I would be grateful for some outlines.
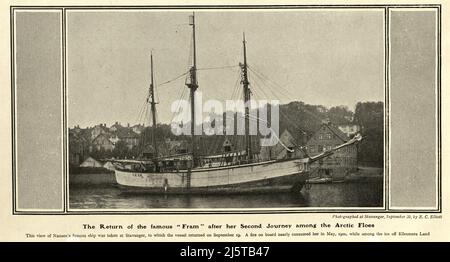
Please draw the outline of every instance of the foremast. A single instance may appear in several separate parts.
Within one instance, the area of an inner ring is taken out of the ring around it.
[[[198,87],[197,77],[196,72],[197,74],[196,55],[196,48],[195,25],[195,18],[194,13],[189,17],[189,23],[192,27],[193,54],[193,63],[189,71],[190,73],[190,81],[186,84],[190,91],[190,96],[191,118],[191,132],[192,162],[193,166],[191,167],[196,167],[198,164],[198,158],[195,133],[195,92]]]

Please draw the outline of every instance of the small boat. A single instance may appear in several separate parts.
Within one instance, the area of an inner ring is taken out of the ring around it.
[[[312,177],[314,178],[309,178],[307,181],[307,183],[312,184],[319,184],[332,183],[333,181],[334,180],[330,177]]]

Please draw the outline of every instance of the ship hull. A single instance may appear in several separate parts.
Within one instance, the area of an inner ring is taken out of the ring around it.
[[[182,170],[175,172],[148,173],[119,170],[115,170],[116,180],[120,188],[127,192],[157,194],[238,194],[255,193],[278,192],[284,192],[288,191],[299,192],[302,188],[308,176],[307,163],[298,158],[297,160],[279,161],[271,161],[253,164],[215,168],[205,169]]]

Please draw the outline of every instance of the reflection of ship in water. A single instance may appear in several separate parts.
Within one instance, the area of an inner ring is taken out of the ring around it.
[[[310,169],[310,164],[331,155],[336,151],[359,141],[361,137],[357,136],[346,142],[323,152],[313,157],[300,157],[296,153],[303,149],[285,146],[275,133],[271,133],[286,150],[287,154],[283,159],[271,159],[263,161],[259,159],[258,154],[254,152],[249,127],[251,121],[255,121],[250,114],[249,102],[252,98],[249,86],[245,36],[243,40],[243,63],[240,64],[245,110],[244,118],[245,122],[244,149],[240,150],[231,150],[231,146],[224,143],[225,153],[218,155],[200,155],[197,148],[198,139],[194,133],[195,125],[195,93],[198,88],[195,39],[195,25],[193,14],[189,19],[192,27],[193,61],[186,84],[190,91],[191,125],[190,150],[188,154],[160,157],[154,134],[152,140],[154,153],[150,160],[138,160],[116,161],[120,167],[115,170],[116,181],[124,190],[136,192],[185,194],[194,193],[204,194],[211,193],[256,193],[278,191],[290,191],[299,192],[307,181]],[[151,63],[152,73],[150,89],[148,100],[152,114],[152,123],[154,132],[156,126],[156,107],[153,78],[153,57]],[[127,164],[132,168],[124,168]]]

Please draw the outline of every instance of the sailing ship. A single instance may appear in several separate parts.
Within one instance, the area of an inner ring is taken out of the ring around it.
[[[150,161],[131,161],[137,164],[137,168],[116,168],[115,173],[116,180],[119,187],[127,191],[160,194],[182,194],[245,193],[283,192],[285,191],[300,192],[307,181],[311,163],[329,156],[335,151],[355,143],[361,140],[361,136],[357,136],[345,143],[313,157],[296,157],[294,153],[283,159],[260,161],[252,151],[252,141],[249,133],[249,123],[250,119],[248,102],[251,98],[248,78],[245,34],[243,38],[243,63],[240,63],[245,106],[245,150],[223,154],[218,156],[200,156],[197,151],[196,138],[194,134],[195,112],[195,93],[198,88],[195,39],[195,22],[194,14],[191,14],[189,24],[192,28],[193,52],[193,64],[189,71],[189,81],[185,84],[190,91],[191,123],[191,150],[188,157],[183,160],[168,157],[162,158],[158,156],[158,149],[155,136],[156,120],[155,114],[156,110],[154,77],[153,76],[153,58],[151,54],[151,81],[148,101],[151,106],[153,131],[152,136],[154,156]],[[213,165],[202,165],[205,159],[212,160],[224,159],[228,161],[218,161],[225,164]],[[291,152],[302,149],[298,148],[293,149],[285,148]]]

